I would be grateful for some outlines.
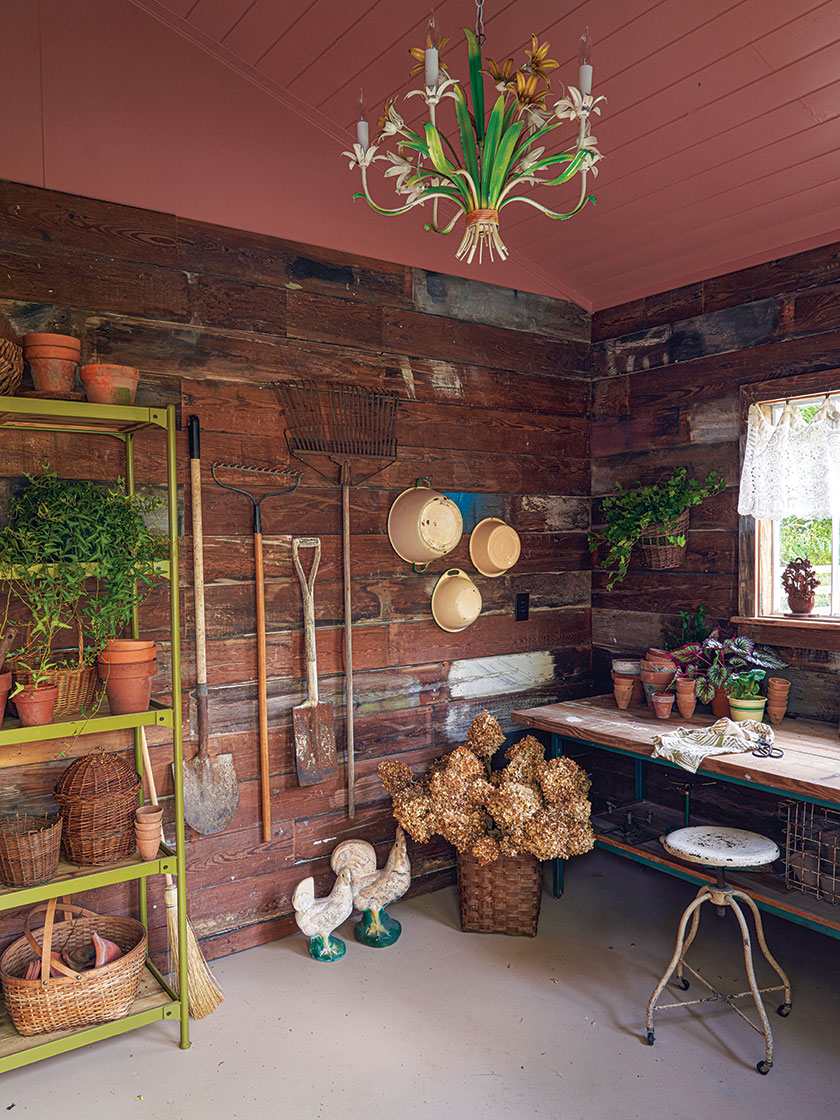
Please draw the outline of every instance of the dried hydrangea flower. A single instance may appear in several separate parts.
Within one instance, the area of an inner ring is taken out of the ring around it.
[[[475,843],[472,849],[472,854],[476,861],[481,865],[487,865],[497,860],[500,854],[500,847],[498,842],[491,836],[485,835]]]
[[[427,842],[438,830],[437,818],[431,798],[427,792],[410,787],[393,796],[393,812],[396,820],[413,839],[421,843]]]
[[[482,812],[473,810],[469,812],[448,811],[438,814],[439,830],[446,840],[450,843],[460,852],[468,852],[484,835],[484,816]]]
[[[472,722],[467,732],[466,743],[467,748],[480,758],[489,760],[504,742],[505,737],[497,720],[487,710],[483,710]]]
[[[535,769],[535,775],[546,801],[552,804],[556,804],[573,799],[586,798],[591,785],[589,778],[573,759],[562,757],[540,762]]]
[[[392,795],[399,793],[413,783],[414,777],[410,768],[405,762],[398,760],[385,760],[379,764],[378,771],[384,788]]]
[[[520,826],[542,808],[542,801],[538,793],[530,786],[516,782],[506,782],[496,790],[488,801],[488,808],[496,822],[505,829]]]
[[[509,748],[505,755],[509,763],[502,772],[505,776],[505,781],[515,781],[530,785],[536,785],[535,771],[538,764],[544,762],[545,754],[545,748],[537,739],[529,735],[524,738]]]

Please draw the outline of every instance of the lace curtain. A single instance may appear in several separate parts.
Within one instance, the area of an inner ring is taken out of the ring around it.
[[[788,402],[775,425],[755,403],[749,409],[745,457],[741,479],[738,510],[740,514],[751,515],[756,519],[794,516],[807,519],[840,516],[840,409],[828,396],[810,422],[805,421],[799,408]]]

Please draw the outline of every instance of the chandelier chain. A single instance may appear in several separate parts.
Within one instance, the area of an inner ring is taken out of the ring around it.
[[[484,0],[475,0],[476,8],[476,37],[479,44],[483,44],[486,38],[485,33],[483,15]]]

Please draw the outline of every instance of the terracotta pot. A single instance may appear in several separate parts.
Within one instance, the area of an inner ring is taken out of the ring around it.
[[[696,694],[696,682],[695,678],[685,677],[676,678],[675,685],[678,694],[681,692],[692,694]]]
[[[644,686],[639,674],[624,674],[613,671],[612,676],[614,683],[618,681],[629,681],[633,686],[630,703],[634,705],[645,703]]]
[[[657,648],[652,648],[647,651],[646,660],[654,664],[672,666],[676,666],[674,660],[668,652]]]
[[[768,694],[775,693],[786,697],[790,692],[791,682],[784,678],[770,677],[767,681]]]
[[[138,650],[147,649],[156,645],[154,640],[127,638],[121,639],[112,639],[106,643],[103,653],[116,652],[124,652],[130,650]]]
[[[160,845],[160,830],[158,829],[154,835],[147,835],[136,830],[135,831],[138,852],[143,861],[149,861],[155,859],[158,854]]]
[[[614,686],[614,695],[618,708],[625,711],[630,705],[633,690],[633,686],[632,682],[625,686],[618,681]]]
[[[47,725],[52,721],[57,701],[58,691],[57,686],[46,686],[38,688],[25,688],[14,697],[14,701],[22,727]]]
[[[69,360],[78,364],[80,360],[80,354],[78,350],[61,346],[33,346],[28,348],[24,352],[24,356],[27,361],[34,359],[51,358],[60,358]]]
[[[12,685],[12,675],[11,670],[0,674],[0,722],[2,720],[8,698]]]
[[[156,806],[153,804],[149,803],[138,807],[135,814],[135,819],[137,823],[149,824],[156,823],[159,825],[162,818],[163,809],[161,805]]]
[[[729,708],[729,699],[723,688],[716,688],[711,704],[712,714],[717,718],[728,717],[730,713]]]
[[[692,718],[696,709],[697,699],[695,693],[682,693],[678,692],[676,696],[677,707],[682,718],[688,720]]]
[[[148,711],[150,702],[153,680],[157,667],[156,660],[134,665],[104,665],[100,663],[97,666],[100,678],[104,680],[106,694],[112,715],[120,715]]]
[[[670,717],[674,702],[674,695],[671,693],[654,693],[652,696],[652,704],[656,717],[660,719],[667,719]]]
[[[67,348],[80,354],[81,348],[81,340],[73,336],[49,333],[31,333],[23,336],[23,347],[25,351],[35,347],[42,346]]]
[[[134,405],[138,383],[140,378],[139,372],[133,367],[105,364],[88,364],[81,367],[80,374],[88,401],[101,404]]]
[[[766,711],[771,724],[778,725],[784,717],[787,706],[787,698],[777,698],[770,695],[767,700]]]
[[[161,826],[161,822],[152,820],[148,822],[135,819],[135,830],[139,833],[160,835]]]
[[[788,594],[788,603],[791,613],[798,614],[810,614],[813,610],[815,603],[815,592],[812,592],[809,596],[803,597],[796,596],[792,594]]]
[[[77,368],[77,361],[64,359],[59,357],[32,357],[28,359],[33,382],[35,389],[40,392],[67,393],[72,392]]]
[[[152,642],[147,648],[116,650],[105,649],[97,658],[97,662],[103,665],[117,665],[136,664],[156,660],[156,645]]]
[[[750,720],[763,721],[765,702],[765,698],[738,699],[729,697],[730,719],[739,722]]]

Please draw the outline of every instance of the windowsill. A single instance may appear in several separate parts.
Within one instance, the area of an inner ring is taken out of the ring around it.
[[[739,633],[746,631],[754,638],[766,644],[787,646],[792,648],[840,651],[840,617],[810,616],[797,618],[775,615],[756,617],[733,616],[730,621],[738,627]]]

